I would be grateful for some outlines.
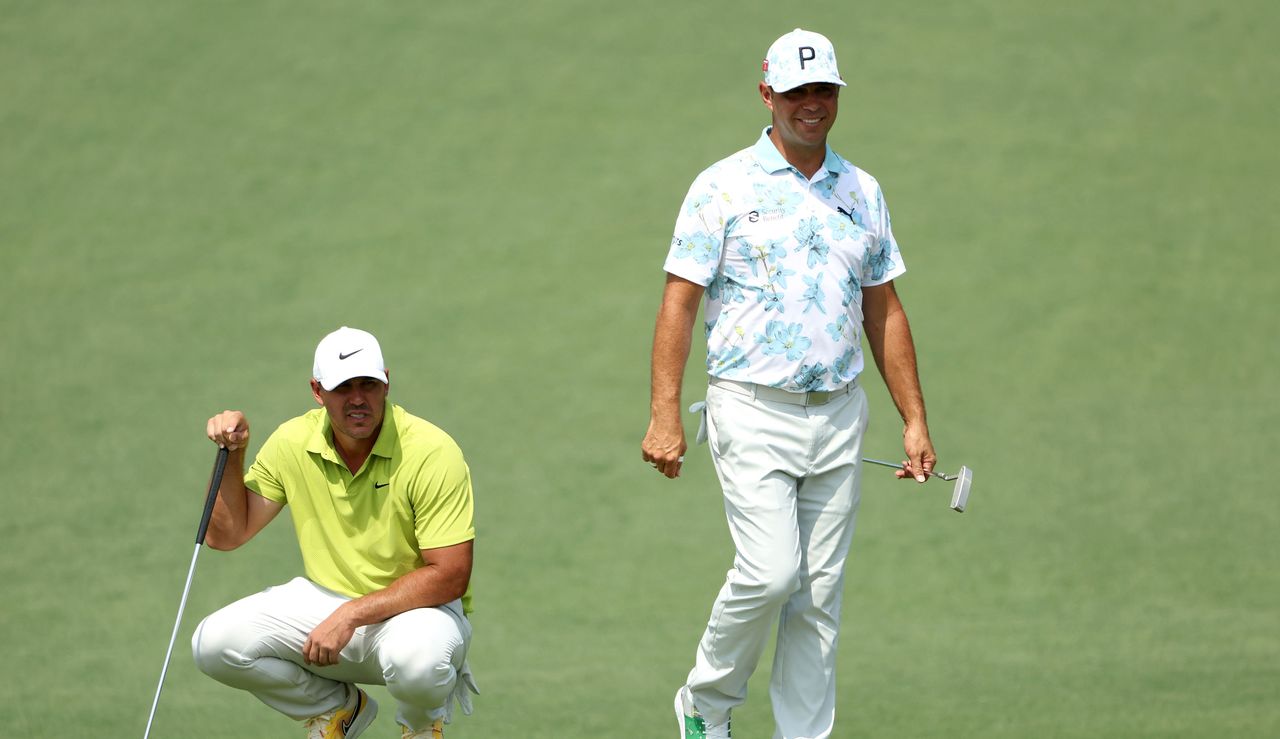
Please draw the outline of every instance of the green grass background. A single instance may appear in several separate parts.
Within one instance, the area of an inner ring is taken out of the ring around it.
[[[703,166],[753,141],[768,117],[754,90],[764,48],[795,25],[821,30],[834,39],[847,81],[832,145],[883,182],[910,271],[898,284],[913,321],[940,467],[976,469],[970,512],[949,513],[943,484],[918,489],[869,470],[846,590],[836,737],[1259,737],[1280,735],[1280,511],[1276,479],[1280,194],[1278,6],[1259,1],[808,3],[384,2],[89,3],[0,0],[0,497],[0,564],[6,736],[140,737],[178,602],[213,453],[203,422],[224,407],[248,412],[258,445],[275,424],[311,406],[306,384],[314,342],[342,322],[377,332],[393,369],[393,398],[451,432],[469,455],[479,496],[473,663],[483,691],[476,714],[451,726],[450,737],[673,737],[669,695],[682,680],[731,553],[706,449],[695,450],[679,482],[662,480],[638,459],[647,416],[648,348],[672,221],[688,183]],[[195,671],[186,644],[205,613],[300,570],[292,532],[284,518],[239,552],[203,552],[153,735],[172,737],[299,736],[297,725]],[[770,736],[766,658],[735,721],[736,737]],[[871,453],[896,456],[900,425],[873,370]],[[384,712],[368,736],[395,736],[393,701],[379,688]],[[701,393],[696,350],[686,395]]]

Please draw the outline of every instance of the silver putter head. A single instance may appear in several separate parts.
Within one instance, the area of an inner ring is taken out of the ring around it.
[[[959,472],[955,477],[956,482],[953,491],[951,503],[951,508],[957,512],[963,512],[967,504],[973,475],[972,471],[966,466],[962,466]]]

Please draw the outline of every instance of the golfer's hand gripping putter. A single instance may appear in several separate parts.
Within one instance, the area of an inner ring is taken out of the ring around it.
[[[973,476],[972,470],[966,466],[962,466],[957,474],[951,475],[934,470],[927,474],[931,477],[937,477],[947,481],[954,481],[954,485],[950,507],[957,512],[964,512],[968,499]],[[862,458],[864,462],[878,465],[902,471],[903,465],[870,458]]]

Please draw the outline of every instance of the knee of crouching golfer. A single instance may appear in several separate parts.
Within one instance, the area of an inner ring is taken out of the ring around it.
[[[235,630],[215,613],[205,618],[196,628],[192,637],[193,658],[198,668],[207,675],[216,679],[233,672],[238,668],[244,666],[247,661],[240,651],[243,647],[234,637]]]
[[[432,707],[443,705],[455,687],[458,672],[452,663],[450,650],[425,648],[399,661],[383,674],[389,691],[399,699],[421,706]]]

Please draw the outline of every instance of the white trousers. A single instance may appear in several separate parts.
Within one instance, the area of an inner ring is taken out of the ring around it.
[[[716,600],[687,682],[695,705],[711,722],[722,722],[746,697],[748,680],[756,667],[777,621],[777,641],[770,691],[776,726],[774,739],[822,739],[831,736],[835,710],[835,673],[844,570],[859,501],[861,444],[868,413],[865,393],[858,387],[821,405],[804,406],[754,398],[751,390],[738,385],[712,383],[707,394],[708,437],[717,474],[723,489],[728,525],[737,553]]]
[[[321,667],[304,663],[302,647],[311,631],[348,599],[300,577],[232,603],[203,619],[191,640],[195,662],[202,671],[226,685],[248,691],[270,707],[300,721],[339,708],[347,697],[344,683],[383,684],[398,702],[397,721],[415,730],[426,730],[437,718],[448,717],[455,689],[465,692],[459,677],[473,687],[465,659],[472,632],[458,600],[437,608],[413,609],[380,623],[359,627],[348,645],[341,650],[339,664]]]

